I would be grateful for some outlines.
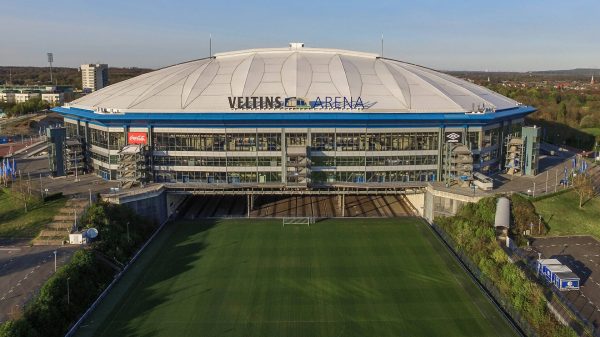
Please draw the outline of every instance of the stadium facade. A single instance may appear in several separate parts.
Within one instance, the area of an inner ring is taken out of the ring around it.
[[[305,48],[303,44],[293,43],[287,48],[254,49],[216,54],[212,57],[166,67],[104,88],[54,110],[64,116],[67,138],[80,142],[86,167],[107,179],[162,182],[266,185],[270,184],[306,187],[342,183],[360,184],[373,183],[439,181],[458,173],[447,168],[457,143],[467,150],[469,159],[462,164],[466,171],[493,172],[502,168],[504,139],[521,132],[525,116],[536,110],[480,86],[427,68],[362,52],[330,49]]]

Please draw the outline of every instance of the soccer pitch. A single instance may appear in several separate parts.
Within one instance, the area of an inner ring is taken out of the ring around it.
[[[308,225],[281,225],[281,220],[207,220],[169,224],[79,330],[77,336],[377,336],[518,336],[512,329],[426,226],[417,218],[393,218],[389,219],[330,219]]]

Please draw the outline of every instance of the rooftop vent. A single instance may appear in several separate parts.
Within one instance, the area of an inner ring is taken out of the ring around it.
[[[300,49],[304,47],[304,43],[298,42],[290,42],[289,45],[290,49]]]

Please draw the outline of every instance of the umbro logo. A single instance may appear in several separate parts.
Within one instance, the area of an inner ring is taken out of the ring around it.
[[[448,143],[458,143],[462,142],[462,134],[457,132],[446,132],[445,135],[445,141]]]

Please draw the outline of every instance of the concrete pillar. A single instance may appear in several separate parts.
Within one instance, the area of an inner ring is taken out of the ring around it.
[[[342,194],[341,197],[341,207],[342,217],[345,217],[345,194]]]
[[[248,193],[247,198],[247,217],[250,217],[251,207],[251,197]]]

